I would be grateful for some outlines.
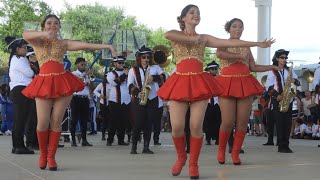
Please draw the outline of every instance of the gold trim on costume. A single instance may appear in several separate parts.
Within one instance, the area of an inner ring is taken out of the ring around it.
[[[226,77],[244,77],[252,75],[250,74],[246,74],[244,75],[240,74],[237,74],[233,75],[221,75],[219,76]]]
[[[176,72],[176,74],[181,75],[196,75],[204,73],[202,72],[188,72],[184,73]]]
[[[57,75],[61,75],[66,73],[66,71],[62,71],[64,72],[57,73],[53,73],[43,74],[39,74],[39,76],[52,76],[53,74],[53,76]]]

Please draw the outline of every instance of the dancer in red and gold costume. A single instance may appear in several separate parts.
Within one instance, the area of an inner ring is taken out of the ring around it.
[[[224,89],[223,93],[219,96],[219,103],[221,111],[222,121],[219,134],[218,162],[221,164],[225,164],[225,156],[226,146],[232,129],[236,126],[234,135],[234,139],[231,157],[234,165],[240,165],[239,153],[245,137],[247,128],[247,124],[250,116],[251,108],[254,95],[261,95],[264,89],[262,85],[250,74],[250,71],[257,72],[261,72],[271,70],[276,70],[277,66],[266,66],[256,65],[253,57],[250,48],[246,47],[235,47],[231,48],[218,48],[217,55],[220,59],[220,64],[221,72],[217,79]],[[242,20],[235,18],[226,23],[225,29],[230,35],[230,40],[240,39],[244,28]]]
[[[32,31],[24,32],[23,35],[24,39],[32,45],[34,49],[40,65],[40,73],[33,80],[28,87],[24,89],[22,93],[29,98],[35,98],[36,102],[38,120],[37,129],[37,133],[40,150],[39,167],[44,170],[48,163],[49,170],[53,171],[57,170],[57,164],[55,160],[55,156],[61,133],[61,125],[64,114],[74,92],[81,91],[85,86],[84,82],[70,72],[64,70],[63,58],[67,50],[70,51],[84,50],[109,49],[114,52],[113,47],[105,44],[92,44],[76,41],[64,39],[58,39],[58,32],[61,28],[59,18],[54,15],[48,15],[41,24],[41,32]],[[50,131],[48,129],[50,123]]]
[[[176,71],[158,91],[158,95],[164,100],[170,100],[170,114],[172,129],[172,137],[175,145],[178,158],[171,171],[173,176],[179,175],[187,159],[187,155],[185,151],[185,144],[186,144],[184,131],[185,121],[185,115],[190,105],[190,128],[191,132],[190,145],[189,174],[191,179],[199,179],[198,160],[203,141],[202,133],[202,129],[204,117],[209,98],[219,95],[223,92],[222,88],[214,77],[208,73],[203,72],[204,53],[205,47],[233,47],[237,46],[246,47],[257,46],[264,47],[268,47],[275,41],[271,40],[262,42],[249,42],[233,39],[224,40],[209,35],[197,34],[194,28],[200,23],[200,12],[197,6],[193,5],[187,5],[182,11],[178,19],[182,31],[172,30],[165,33],[165,37],[170,40],[174,50],[174,54],[177,66]]]

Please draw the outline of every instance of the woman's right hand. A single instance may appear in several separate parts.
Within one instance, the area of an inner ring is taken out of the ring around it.
[[[268,40],[266,39],[262,42],[259,43],[259,47],[264,48],[270,47],[271,45],[272,44],[276,42],[276,40],[272,38]]]

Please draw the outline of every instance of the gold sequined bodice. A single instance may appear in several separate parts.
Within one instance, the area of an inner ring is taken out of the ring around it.
[[[183,60],[193,58],[203,62],[204,56],[204,51],[205,47],[204,44],[199,44],[180,42],[176,42],[174,45],[174,55],[176,62],[176,64],[178,64]]]
[[[232,59],[234,60],[228,60],[220,59],[220,68],[223,69],[225,67],[227,67],[235,63],[239,63],[240,62],[247,65],[248,67],[249,63],[249,59],[243,60],[238,60]],[[235,47],[231,48],[227,48],[226,51],[234,53],[240,54],[244,53],[247,48],[248,47]]]
[[[45,39],[44,39],[41,45],[37,47],[34,47],[34,50],[40,66],[46,62],[49,61],[56,61],[60,63],[63,63],[63,58],[66,51],[66,47],[63,47],[61,40],[57,40],[49,41]]]

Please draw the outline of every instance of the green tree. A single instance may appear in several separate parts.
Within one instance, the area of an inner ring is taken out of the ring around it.
[[[4,41],[4,38],[7,36],[21,37],[25,26],[26,22],[38,22],[42,19],[48,14],[52,12],[51,8],[44,2],[37,0],[0,0],[0,45],[1,56],[0,63],[2,68],[5,66],[7,69],[8,61],[8,54],[4,53],[6,50],[7,45]]]
[[[113,7],[107,7],[96,3],[92,5],[81,5],[74,7],[68,4],[65,4],[66,8],[66,11],[60,13],[60,18],[63,23],[68,24],[72,26],[72,35],[71,39],[76,40],[92,43],[103,43],[104,39],[110,37],[105,34],[110,30],[120,29],[131,30],[145,30],[147,29],[145,25],[138,25],[136,17],[132,16],[125,16],[123,8]],[[91,64],[96,56],[98,55],[99,51],[83,51],[82,53],[74,52],[69,54],[69,59],[74,63],[75,58],[81,56],[89,58],[89,64]],[[103,75],[105,61],[100,58],[97,63],[93,67],[94,71],[99,78]]]

